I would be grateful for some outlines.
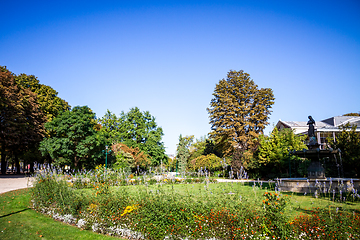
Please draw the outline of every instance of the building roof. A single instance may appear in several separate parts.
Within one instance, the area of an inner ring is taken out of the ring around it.
[[[348,123],[352,125],[357,125],[358,127],[356,131],[360,131],[360,116],[336,116],[320,121],[316,121],[315,123],[315,127],[317,131],[322,131],[328,132],[339,131],[339,127],[347,124]],[[279,120],[279,121],[276,125],[277,129],[286,128],[290,128],[294,130],[296,134],[303,133],[307,132],[308,126],[306,121],[285,121]]]

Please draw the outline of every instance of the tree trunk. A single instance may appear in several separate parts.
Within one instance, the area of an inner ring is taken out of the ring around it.
[[[75,155],[74,162],[74,169],[77,170],[78,170],[78,159]]]
[[[1,152],[1,171],[2,175],[5,175],[6,173],[6,169],[7,171],[6,166],[7,168],[6,163],[6,153],[3,145]]]
[[[20,167],[18,155],[19,154],[15,153],[15,159],[16,173],[19,174],[20,174]]]
[[[30,163],[30,173],[34,173],[34,163],[32,160]]]

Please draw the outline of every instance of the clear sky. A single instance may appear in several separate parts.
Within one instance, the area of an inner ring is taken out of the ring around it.
[[[307,116],[312,115],[315,121],[360,110],[360,1],[306,1],[225,1],[110,1],[106,0],[98,1],[35,1],[0,0],[0,63],[16,74],[23,73],[36,75],[41,83],[52,87],[73,107],[87,105],[101,118],[108,109],[116,114],[136,106],[143,111],[149,111],[156,119],[157,124],[163,128],[164,134],[163,140],[167,153],[175,153],[179,135],[194,135],[197,139],[211,131],[207,111],[216,83],[227,75],[228,70],[245,70],[260,88],[272,88],[276,98],[266,135],[279,119],[291,121],[307,121]]]

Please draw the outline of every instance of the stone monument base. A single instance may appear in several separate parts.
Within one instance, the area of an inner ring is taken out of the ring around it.
[[[281,178],[279,183],[280,191],[285,192],[296,192],[301,193],[314,194],[317,189],[319,194],[324,194],[324,193],[328,194],[332,194],[334,189],[337,194],[341,190],[343,193],[352,191],[354,189],[360,190],[360,179],[342,178],[315,179],[299,178]]]

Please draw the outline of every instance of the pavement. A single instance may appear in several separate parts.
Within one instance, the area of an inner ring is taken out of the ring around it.
[[[249,179],[215,179],[219,182],[252,182],[255,180]],[[262,181],[260,182],[264,182],[266,181]]]
[[[13,175],[9,174],[7,175],[0,175],[0,194],[10,191],[11,191],[24,188],[32,187],[32,182],[33,178],[32,177],[28,177],[24,175]],[[241,179],[243,180],[225,179],[217,179],[218,182],[251,182],[255,180]],[[266,181],[261,181],[264,182]]]
[[[28,177],[24,175],[0,175],[0,194],[10,191],[11,191],[24,188],[32,187],[32,182],[33,178],[32,177]]]

